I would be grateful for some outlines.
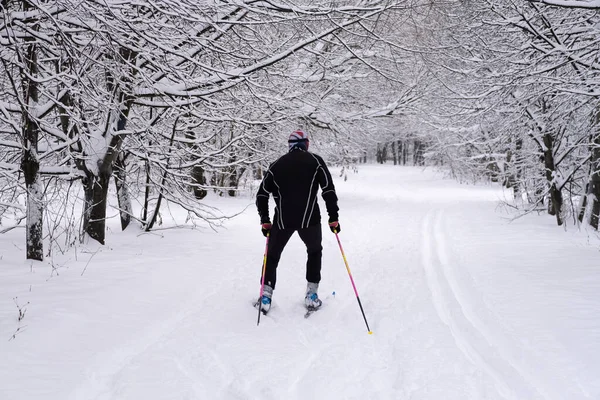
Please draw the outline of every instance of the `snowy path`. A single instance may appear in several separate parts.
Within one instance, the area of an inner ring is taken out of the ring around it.
[[[488,187],[463,186],[419,169],[368,165],[345,181],[335,176],[340,199],[341,238],[373,335],[368,335],[333,233],[324,232],[323,278],[320,293],[325,302],[323,309],[305,320],[303,310],[305,249],[295,235],[282,256],[272,312],[256,326],[256,313],[250,304],[257,295],[264,242],[253,205],[228,223],[222,232],[171,230],[136,237],[137,232],[111,233],[112,243],[93,254],[81,254],[49,280],[49,269],[39,266],[31,273],[15,251],[0,254],[9,267],[0,269],[0,349],[0,399],[157,399],[444,399],[477,400],[600,399],[600,343],[598,245],[588,245],[583,234],[558,230],[549,218],[532,216],[509,224],[496,211],[501,191]],[[17,327],[14,297],[29,303],[23,332],[7,342]],[[238,211],[252,199],[212,199],[225,211]],[[12,247],[21,239],[17,235],[0,237],[2,248]]]
[[[465,293],[462,289],[454,268],[456,257],[452,257],[449,253],[447,242],[449,235],[444,229],[443,212],[437,211],[427,215],[422,233],[424,245],[422,249],[423,265],[426,271],[428,283],[436,310],[440,318],[449,328],[458,347],[468,359],[494,379],[501,394],[507,398],[522,398],[533,399],[539,395],[524,378],[522,374],[516,367],[500,350],[493,339],[494,330],[487,326],[477,317],[477,313],[472,310],[471,304],[481,304],[481,299],[469,298],[469,293]],[[484,310],[488,315],[492,310]]]

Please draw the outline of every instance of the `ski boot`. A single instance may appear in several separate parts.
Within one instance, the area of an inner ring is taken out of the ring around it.
[[[305,303],[307,310],[312,311],[317,310],[322,305],[322,301],[318,297],[317,293],[319,284],[317,283],[313,283],[309,282],[307,285],[307,289],[305,299]]]
[[[260,308],[261,312],[265,315],[268,313],[271,307],[271,303],[273,290],[270,286],[266,285],[264,285],[262,297],[258,299],[255,305],[256,308]]]

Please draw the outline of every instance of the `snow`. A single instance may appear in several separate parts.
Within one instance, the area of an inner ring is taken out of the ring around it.
[[[0,236],[0,399],[8,399],[348,399],[600,399],[600,269],[597,264],[600,242],[596,233],[572,227],[565,231],[550,216],[533,214],[514,220],[500,202],[504,195],[496,186],[460,185],[431,170],[406,167],[363,165],[345,181],[332,169],[340,200],[341,241],[372,332],[369,336],[334,235],[325,229],[321,296],[324,308],[305,320],[303,309],[305,249],[295,235],[282,255],[272,311],[257,325],[257,314],[250,304],[259,294],[259,280],[265,242],[251,195],[228,199],[210,195],[206,202],[228,213],[246,211],[226,222],[224,229],[163,229],[144,235],[134,228],[120,233],[118,217],[108,221],[107,245],[86,244],[67,254],[42,262],[24,262],[24,231],[13,230]],[[186,213],[171,209],[174,222],[183,223]],[[19,323],[19,308],[25,315]]]
[[[540,0],[540,2],[550,5],[553,5],[561,7],[566,7],[596,9],[600,9],[600,1],[596,0]]]

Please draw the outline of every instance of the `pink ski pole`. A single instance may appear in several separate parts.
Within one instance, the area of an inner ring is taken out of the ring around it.
[[[338,235],[337,230],[334,231],[334,232],[340,249],[342,254],[343,259],[352,285],[363,317],[369,334],[373,334],[369,327],[363,308],[352,276],[347,260]]]

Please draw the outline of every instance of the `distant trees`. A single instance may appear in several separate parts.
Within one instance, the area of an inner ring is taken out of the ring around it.
[[[425,165],[425,152],[428,146],[419,138],[411,138],[410,134],[403,133],[398,135],[406,137],[404,139],[396,140],[389,142],[378,143],[375,152],[375,161],[380,164],[386,163],[389,161],[393,163],[393,165],[410,165],[421,166]],[[436,162],[432,158],[430,161]]]

